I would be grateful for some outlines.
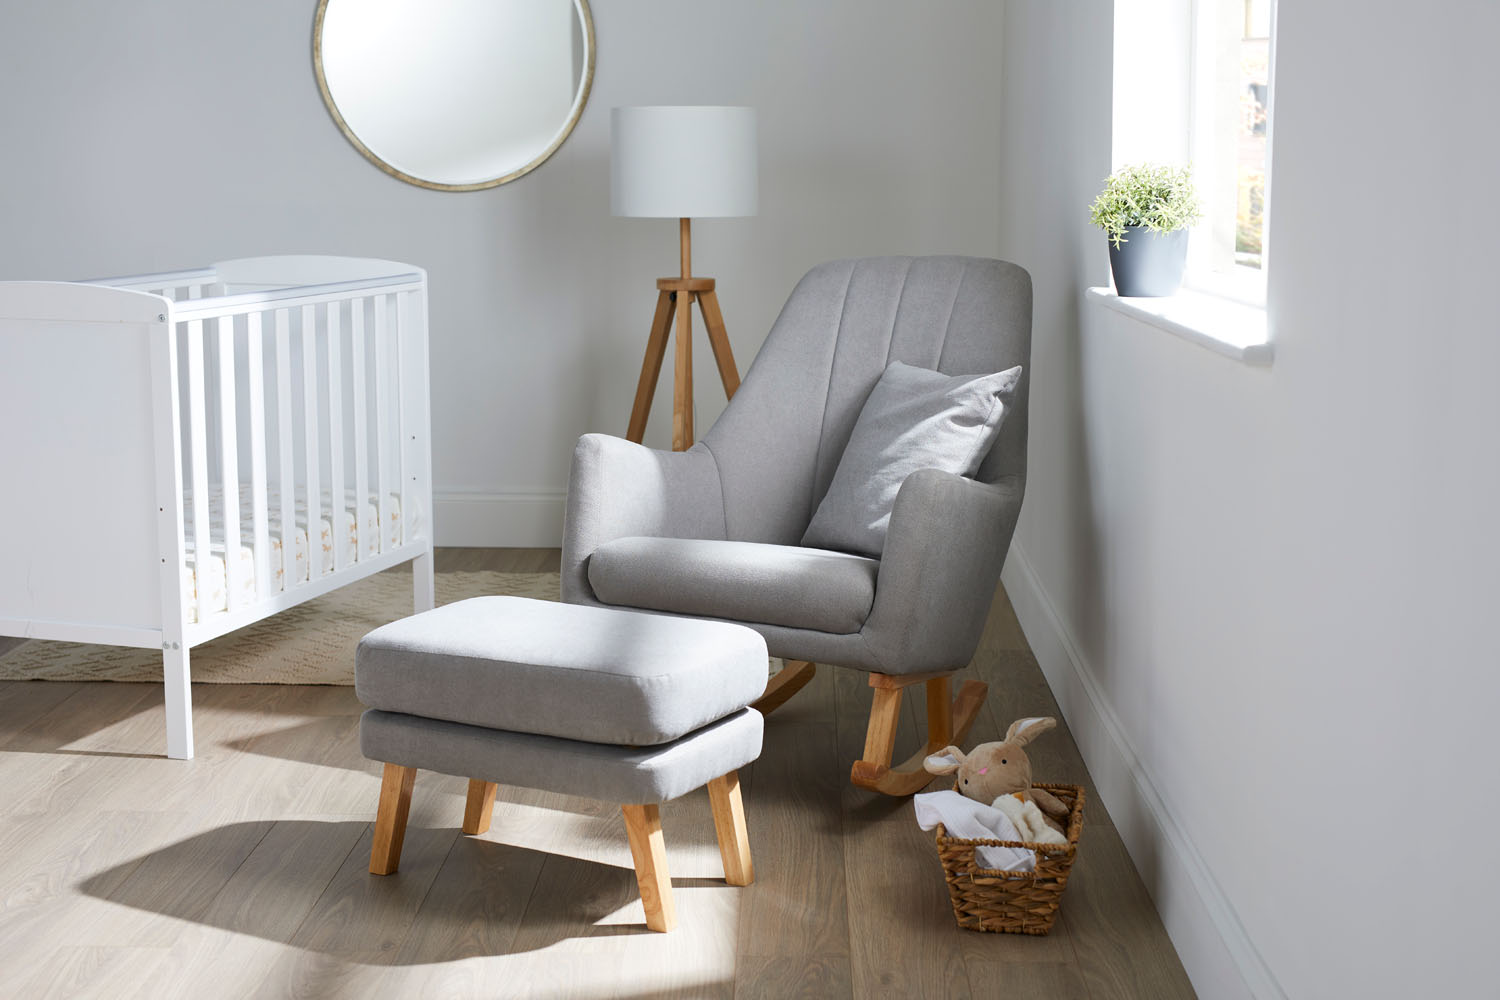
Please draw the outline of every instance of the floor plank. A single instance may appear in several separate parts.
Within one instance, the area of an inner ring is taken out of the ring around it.
[[[822,669],[795,700],[767,720],[761,757],[746,772],[747,821],[751,851],[758,879],[743,894],[738,954],[769,958],[805,955],[839,957],[848,965],[849,927],[843,903],[846,897],[841,798],[848,778],[838,770],[837,733],[828,718],[807,718],[807,709],[831,704],[834,672]]]
[[[854,994],[860,997],[972,997],[963,959],[958,927],[954,923],[946,887],[931,837],[918,829],[910,799],[894,799],[853,786],[845,778],[842,794],[845,856]],[[867,677],[852,671],[835,671],[834,698],[840,760],[852,762],[862,751],[871,697]],[[911,753],[919,741],[911,712],[904,711],[897,736],[897,759]]]
[[[56,948],[44,959],[14,995],[32,1000],[83,1000],[87,998],[114,998],[119,996],[119,984],[147,978],[162,964],[166,955],[165,948],[89,946],[68,945]]]
[[[1081,783],[1090,796],[1080,856],[1053,934],[1040,938],[963,931],[955,925],[931,835],[917,829],[910,805],[851,787],[848,770],[861,748],[870,695],[864,674],[822,666],[813,682],[768,720],[763,757],[741,772],[756,882],[742,889],[725,884],[707,797],[701,790],[663,807],[662,817],[680,927],[668,936],[646,931],[618,808],[547,792],[501,788],[491,831],[474,839],[459,834],[466,782],[462,776],[418,775],[401,872],[383,879],[366,872],[380,768],[358,752],[358,701],[348,687],[195,685],[198,757],[187,762],[159,758],[163,719],[159,685],[0,682],[0,937],[10,962],[0,964],[0,996],[223,997],[736,997],[1189,997],[1191,988],[1064,725],[1030,748],[1036,779]],[[1012,719],[1058,711],[1002,592],[998,593],[973,669],[991,688],[967,745],[999,738]],[[442,550],[438,570],[557,571],[558,550]],[[898,755],[915,745],[923,708],[918,687],[902,710]]]

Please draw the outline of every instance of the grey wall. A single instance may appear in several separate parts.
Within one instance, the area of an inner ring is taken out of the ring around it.
[[[433,409],[438,540],[450,544],[555,544],[572,441],[585,430],[624,432],[655,297],[654,280],[678,266],[674,221],[612,219],[608,204],[608,111],[617,104],[753,104],[760,112],[762,210],[758,218],[702,221],[694,227],[695,272],[719,278],[722,306],[741,368],[749,362],[794,281],[814,262],[845,255],[946,252],[993,255],[997,239],[1000,4],[850,0],[817,3],[638,0],[594,4],[599,54],[593,94],[575,133],[551,161],[520,181],[485,192],[457,194],[426,191],[389,178],[363,159],[339,134],[318,97],[310,59],[312,0],[222,4],[166,0],[129,4],[68,0],[11,6],[0,39],[0,136],[0,277],[69,278],[148,271],[281,251],[383,256],[426,266],[431,283]],[[697,344],[698,424],[705,429],[723,405],[711,357],[701,337]],[[648,442],[667,443],[670,382],[659,393]]]
[[[1500,495],[1500,338],[1486,210],[1500,150],[1488,103],[1500,84],[1491,42],[1500,30],[1500,6],[1462,1],[1420,10],[1390,0],[1360,5],[1314,0],[1279,5],[1268,318],[1277,356],[1271,370],[1252,369],[1082,300],[1084,287],[1109,282],[1104,238],[1086,226],[1086,207],[1110,167],[1111,3],[1013,0],[1006,6],[1000,251],[1032,269],[1037,295],[1028,496],[1006,576],[1025,628],[1201,996],[1326,997],[1484,996],[1493,991],[1491,939],[1500,865],[1485,836],[1498,820],[1491,735],[1500,686],[1492,617],[1500,596],[1496,497]]]

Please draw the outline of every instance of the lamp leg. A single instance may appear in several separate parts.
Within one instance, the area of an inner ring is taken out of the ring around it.
[[[692,297],[688,292],[676,295],[676,342],[672,441],[674,451],[684,451],[692,446],[694,439],[691,311]]]
[[[740,383],[739,377],[715,291],[710,289],[706,291],[693,293],[702,313],[710,345],[712,349],[726,394],[726,399],[732,398]]]
[[[627,439],[636,443],[642,443],[645,428],[663,362],[670,330],[674,295],[667,291],[660,291],[659,297],[647,344],[639,383],[627,431]]]

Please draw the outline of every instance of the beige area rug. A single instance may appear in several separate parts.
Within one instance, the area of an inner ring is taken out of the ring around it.
[[[353,653],[360,638],[374,628],[412,613],[412,579],[409,573],[385,571],[191,649],[190,671],[194,682],[221,683],[353,685]],[[29,641],[0,655],[0,680],[109,681],[162,682],[162,659],[154,650],[63,642]],[[471,597],[501,594],[557,601],[560,587],[558,573],[506,573],[490,571],[443,572],[436,575],[436,603],[445,604]]]

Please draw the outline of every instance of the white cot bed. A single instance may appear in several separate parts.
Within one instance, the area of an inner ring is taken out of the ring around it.
[[[0,282],[0,437],[8,476],[0,489],[0,635],[162,649],[168,757],[192,757],[189,650],[194,646],[399,563],[412,561],[416,611],[434,606],[426,278],[422,269],[389,261],[337,257],[287,256],[235,260],[196,270],[87,282]]]

